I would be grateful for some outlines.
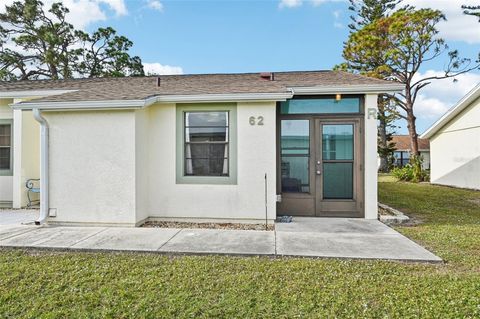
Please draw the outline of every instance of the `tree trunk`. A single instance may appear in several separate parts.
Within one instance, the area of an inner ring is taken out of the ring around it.
[[[418,137],[416,129],[416,118],[413,111],[413,103],[412,99],[411,90],[407,84],[405,95],[405,104],[406,114],[407,126],[409,134],[410,140],[410,151],[411,155],[416,157],[419,156],[418,143]]]
[[[416,118],[413,113],[413,112],[412,108],[407,111],[407,126],[409,134],[410,140],[410,151],[411,155],[415,156],[419,156],[418,141],[418,135],[416,131]]]

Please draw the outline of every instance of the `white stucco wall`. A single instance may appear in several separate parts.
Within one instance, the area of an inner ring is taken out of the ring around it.
[[[50,207],[56,210],[57,217],[49,217],[49,222],[72,224],[78,223],[134,226],[148,217],[163,219],[254,221],[260,222],[265,220],[265,174],[267,174],[267,220],[272,221],[276,216],[276,107],[275,102],[237,103],[237,183],[232,185],[218,184],[177,184],[176,175],[176,104],[155,104],[144,110],[128,111],[112,111],[44,112],[50,127]],[[364,130],[365,160],[364,166],[365,178],[365,218],[377,219],[377,208],[376,119],[371,112],[376,110],[376,95],[367,95]],[[249,124],[250,116],[264,116],[263,126]]]
[[[49,218],[49,222],[66,223],[87,223],[134,226],[136,222],[135,183],[135,154],[135,111],[84,111],[80,112],[44,113],[50,128],[50,208],[56,209],[57,216]]]
[[[136,223],[140,223],[149,217],[148,201],[149,197],[149,185],[148,183],[150,174],[149,165],[149,142],[150,138],[149,131],[149,109],[135,110],[135,185],[136,183],[135,192],[135,197],[136,205],[135,207]]]
[[[149,196],[148,209],[150,217],[182,219],[233,219],[239,221],[265,220],[265,172],[268,179],[268,219],[273,220],[276,215],[276,173],[275,169],[276,163],[276,110],[274,102],[237,103],[237,185],[214,185],[176,184],[176,156],[175,152],[176,142],[176,104],[163,104],[155,105],[150,108],[149,173]],[[264,126],[250,126],[249,121],[249,116],[264,116]]]
[[[431,173],[431,182],[433,183],[473,189],[480,189],[480,99],[477,99],[468,107],[445,126],[430,139]]]
[[[377,111],[377,95],[371,94],[367,94],[365,97],[365,125],[364,127],[365,131],[364,136],[365,138],[364,143],[365,147],[364,168],[365,178],[364,182],[365,188],[365,201],[364,205],[365,211],[365,219],[378,219],[378,205],[377,182],[377,121],[375,115]]]
[[[237,185],[176,184],[176,104],[157,104],[145,110],[129,111],[44,112],[50,127],[50,207],[56,210],[57,216],[49,218],[49,222],[70,224],[83,223],[133,226],[149,217],[165,219],[212,219],[248,221],[265,219],[265,172],[268,177],[268,220],[275,219],[276,182],[275,169],[276,158],[275,113],[275,103],[238,103],[237,108]],[[264,116],[264,126],[250,126],[249,116]]]

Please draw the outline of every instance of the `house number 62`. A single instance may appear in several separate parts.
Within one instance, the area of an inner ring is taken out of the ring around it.
[[[256,116],[253,116],[249,117],[249,124],[253,126],[256,125],[264,126],[264,117],[262,116],[254,117]]]

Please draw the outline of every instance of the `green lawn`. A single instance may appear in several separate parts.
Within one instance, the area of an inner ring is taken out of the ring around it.
[[[373,261],[319,259],[287,259],[210,257],[169,257],[157,255],[98,253],[55,253],[0,250],[0,317],[50,318],[81,317],[236,317],[241,318],[264,317],[374,317],[407,317],[470,318],[480,317],[480,204],[480,192],[462,190],[419,184],[396,183],[383,176],[378,188],[381,201],[404,211],[423,222],[415,227],[398,227],[399,231],[430,248],[447,262],[439,265]]]

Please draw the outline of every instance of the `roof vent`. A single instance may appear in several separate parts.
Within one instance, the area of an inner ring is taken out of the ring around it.
[[[260,74],[260,78],[264,80],[266,80],[273,81],[274,79],[274,73],[272,72],[261,72]]]
[[[161,85],[161,78],[159,77],[157,77],[157,87],[160,87]]]

